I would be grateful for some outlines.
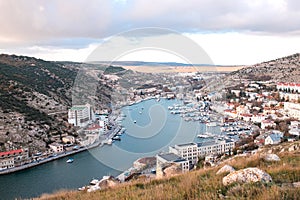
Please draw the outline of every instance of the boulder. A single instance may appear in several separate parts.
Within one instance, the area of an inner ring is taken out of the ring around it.
[[[274,154],[266,154],[264,157],[264,159],[265,161],[274,162],[274,161],[277,162],[281,160],[278,155]]]
[[[294,182],[293,185],[293,187],[295,187],[299,188],[300,186],[300,182]]]
[[[223,167],[218,170],[216,174],[218,175],[219,174],[226,173],[230,173],[235,171],[235,170],[232,166],[228,165],[224,165]]]
[[[241,183],[242,183],[261,182],[266,183],[272,182],[272,179],[270,175],[260,169],[256,168],[247,168],[233,172],[229,174],[223,178],[223,185],[229,185],[236,182]]]

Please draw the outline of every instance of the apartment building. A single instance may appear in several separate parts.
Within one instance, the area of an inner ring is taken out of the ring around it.
[[[169,152],[177,155],[182,157],[189,161],[190,167],[194,165],[198,162],[199,157],[203,157],[207,155],[215,155],[228,153],[232,152],[233,149],[235,145],[233,141],[232,140],[224,139],[215,139],[217,140],[213,140],[199,143],[191,143],[176,145],[173,147],[169,147]]]
[[[86,126],[93,120],[94,116],[93,110],[89,104],[85,104],[87,105],[75,105],[70,108],[68,112],[68,121],[70,124],[74,124],[74,126],[78,126],[82,127]]]
[[[25,164],[25,163],[29,162],[29,154],[28,149],[16,149],[18,150],[13,150],[4,152],[0,152],[0,170],[11,168]]]

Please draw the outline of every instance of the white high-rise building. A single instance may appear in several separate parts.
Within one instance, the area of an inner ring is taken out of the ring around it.
[[[88,125],[94,118],[94,114],[92,109],[90,105],[88,104],[84,105],[75,105],[70,108],[68,112],[68,122],[72,124],[74,124],[74,126],[78,126],[83,127]]]

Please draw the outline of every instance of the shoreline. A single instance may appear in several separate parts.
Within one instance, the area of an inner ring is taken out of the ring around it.
[[[56,155],[58,156],[43,159],[41,160],[32,162],[27,164],[12,168],[8,169],[5,169],[0,171],[0,175],[4,175],[9,174],[23,170],[24,170],[38,166],[52,161],[56,160],[72,155],[83,152],[84,151],[95,148],[101,145],[102,145],[102,141],[99,141],[87,147],[84,147],[77,150],[66,152],[59,154]]]

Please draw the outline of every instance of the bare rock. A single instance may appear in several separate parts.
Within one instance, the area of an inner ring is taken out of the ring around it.
[[[272,182],[272,180],[271,176],[267,173],[257,168],[248,168],[240,170],[231,173],[224,177],[223,180],[223,185],[229,185],[236,182],[241,183],[260,182],[267,183]]]
[[[228,165],[224,165],[223,167],[218,170],[216,174],[219,175],[217,174],[230,173],[235,171],[235,170],[232,166]]]
[[[265,161],[274,162],[274,161],[277,162],[281,160],[278,155],[274,154],[267,154],[263,157]]]
[[[293,187],[295,187],[299,188],[300,186],[300,182],[294,182],[293,185]]]
[[[171,176],[176,175],[181,173],[181,169],[180,166],[179,166],[175,164],[172,165],[168,167],[163,170],[165,176]]]

